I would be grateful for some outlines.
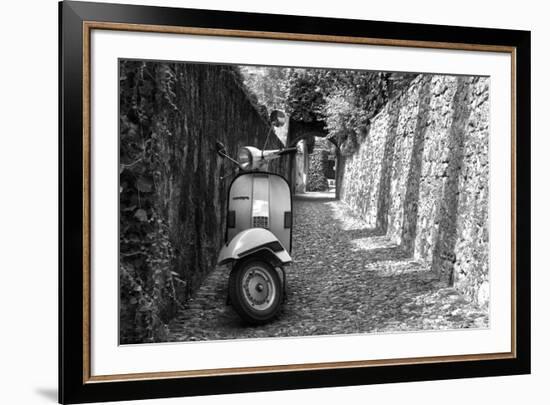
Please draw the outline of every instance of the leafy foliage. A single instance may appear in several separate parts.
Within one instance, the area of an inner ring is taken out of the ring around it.
[[[290,68],[269,67],[251,66],[242,66],[238,68],[243,82],[248,91],[252,94],[252,98],[259,108],[264,108],[268,111],[279,110],[286,110],[286,106],[289,89],[289,79],[292,69]]]
[[[344,145],[344,148],[355,150],[361,138],[368,128],[372,119],[392,97],[408,85],[415,75],[391,73],[344,70],[310,69],[296,69],[291,74],[288,106],[292,118],[306,122],[317,121],[323,121],[330,137],[339,145]]]
[[[324,191],[328,190],[328,181],[326,177],[326,171],[328,164],[328,150],[320,149],[316,148],[313,152],[310,157],[309,167],[307,177],[306,191]]]
[[[307,122],[319,121],[323,119],[322,112],[323,105],[325,104],[325,96],[330,92],[331,82],[328,77],[331,71],[316,69],[294,69],[291,74],[289,80],[289,89],[287,101],[287,108],[290,113],[291,119]]]
[[[166,66],[159,67],[141,62],[122,61],[120,67],[120,112],[120,218],[120,293],[121,343],[149,342],[161,340],[165,337],[166,331],[165,322],[177,303],[175,283],[182,282],[173,271],[174,250],[169,238],[167,225],[163,219],[155,192],[163,163],[158,136],[153,130],[156,117],[152,103],[159,98],[171,111],[177,109],[173,101],[175,96],[173,90],[174,73]],[[158,80],[144,80],[155,76]]]
[[[412,74],[329,69],[256,67],[242,67],[244,81],[257,103],[271,109],[283,109],[289,114],[291,119],[304,122],[323,122],[331,138],[346,151],[353,152],[368,129],[371,121],[387,102],[405,88],[416,75]]]

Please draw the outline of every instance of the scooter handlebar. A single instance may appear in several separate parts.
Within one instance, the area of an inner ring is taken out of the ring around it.
[[[289,154],[296,153],[297,151],[297,147],[291,147],[289,148],[285,148],[279,151],[278,154],[279,156]]]

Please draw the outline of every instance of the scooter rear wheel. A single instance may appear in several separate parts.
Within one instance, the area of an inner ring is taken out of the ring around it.
[[[231,302],[234,308],[244,321],[248,323],[257,325],[266,323],[273,319],[279,312],[283,296],[280,278],[276,271],[269,263],[256,259],[250,259],[235,265],[230,275],[229,282],[229,293]]]

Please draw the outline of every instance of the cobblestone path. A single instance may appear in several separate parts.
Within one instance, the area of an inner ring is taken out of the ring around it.
[[[443,288],[432,277],[426,266],[406,257],[400,249],[386,238],[367,228],[364,223],[355,218],[343,202],[316,198],[300,198],[294,201],[293,257],[294,262],[287,270],[287,298],[277,319],[267,325],[252,327],[244,324],[230,306],[226,305],[228,270],[223,267],[216,268],[207,278],[197,293],[169,326],[171,341],[209,340],[287,336],[299,336],[375,332],[388,332],[489,327],[488,312],[469,303],[454,288]]]

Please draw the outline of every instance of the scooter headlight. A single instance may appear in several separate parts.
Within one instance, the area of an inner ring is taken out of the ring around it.
[[[244,147],[239,150],[238,157],[238,161],[239,165],[242,170],[248,170],[252,167],[252,163],[253,159],[252,154],[248,148]]]

